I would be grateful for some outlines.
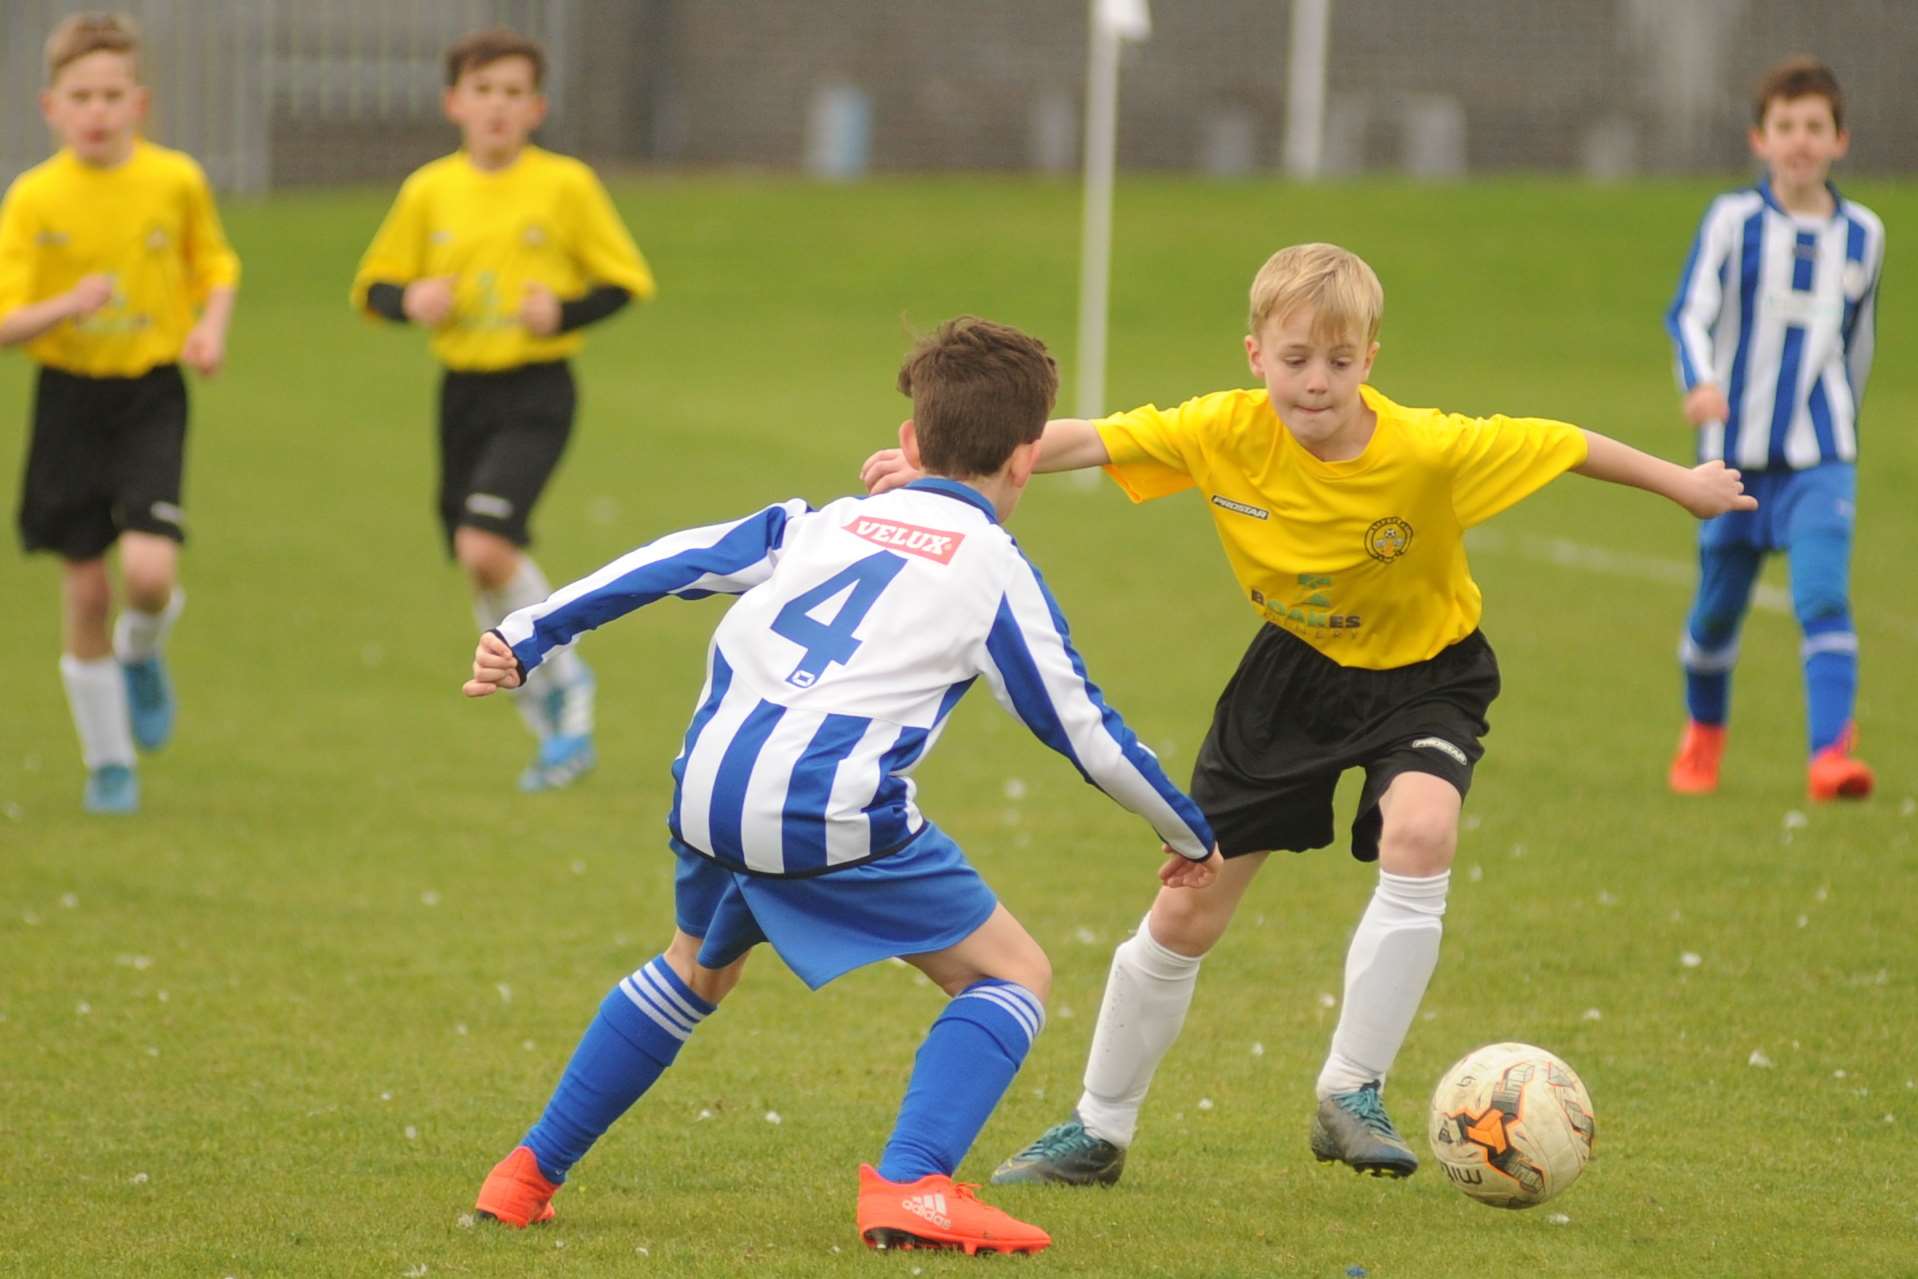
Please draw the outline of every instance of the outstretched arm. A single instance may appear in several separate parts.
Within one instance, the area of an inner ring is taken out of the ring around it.
[[[1588,446],[1588,458],[1573,471],[1584,476],[1639,488],[1666,497],[1702,520],[1730,511],[1757,509],[1757,500],[1744,492],[1739,472],[1716,459],[1689,469],[1648,454],[1590,430],[1583,432]]]
[[[1047,422],[1041,438],[1041,449],[1036,469],[1043,473],[1107,465],[1110,456],[1094,425],[1085,419],[1054,419]],[[884,449],[870,456],[862,466],[859,478],[870,494],[876,495],[911,482],[923,474],[908,463],[901,449]]]

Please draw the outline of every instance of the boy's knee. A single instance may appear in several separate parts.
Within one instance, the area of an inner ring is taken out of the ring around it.
[[[1794,611],[1802,628],[1849,617],[1848,593],[1838,583],[1812,583],[1801,587],[1794,583],[1793,590]]]
[[[1162,947],[1188,958],[1202,957],[1215,945],[1229,924],[1235,902],[1230,898],[1200,890],[1170,890],[1162,889],[1152,906],[1148,916],[1148,926],[1152,940]]]
[[[485,590],[497,590],[509,583],[517,570],[520,552],[511,542],[493,533],[463,525],[454,531],[454,556],[477,588]]]
[[[1428,875],[1440,873],[1449,867],[1456,851],[1457,825],[1455,816],[1447,812],[1414,810],[1385,823],[1381,839],[1381,860],[1384,868],[1397,874]]]
[[[1690,637],[1699,648],[1707,650],[1717,649],[1730,642],[1736,635],[1740,618],[1737,613],[1727,610],[1720,610],[1695,612],[1688,627]]]

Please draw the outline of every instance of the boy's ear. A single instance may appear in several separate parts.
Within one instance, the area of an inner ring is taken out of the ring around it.
[[[1264,375],[1260,349],[1257,339],[1253,335],[1248,335],[1244,338],[1244,342],[1249,368],[1254,375],[1263,379]]]
[[[915,470],[923,470],[917,439],[915,423],[910,417],[902,423],[899,430],[900,447],[907,463]]]
[[[1840,127],[1835,134],[1835,148],[1833,160],[1841,159],[1848,153],[1850,138],[1849,131]]]
[[[1007,477],[1015,490],[1022,490],[1035,472],[1043,445],[1043,440],[1035,440],[1016,445],[1005,466]]]
[[[54,101],[52,90],[42,90],[38,95],[38,102],[39,108],[46,123],[51,127]]]
[[[443,117],[449,122],[457,125],[459,122],[453,111],[453,105],[456,86],[449,86],[442,90],[441,104]]]

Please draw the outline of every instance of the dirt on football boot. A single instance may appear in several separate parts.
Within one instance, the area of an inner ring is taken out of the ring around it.
[[[956,1182],[949,1176],[933,1174],[909,1183],[893,1183],[881,1177],[871,1165],[860,1166],[856,1221],[862,1240],[874,1250],[915,1249],[963,1250],[967,1255],[1002,1253],[1036,1254],[1051,1244],[1048,1233],[977,1199],[976,1185]]]
[[[534,1152],[528,1147],[521,1144],[491,1170],[481,1187],[475,1207],[478,1216],[495,1220],[517,1229],[550,1221],[556,1216],[551,1200],[560,1187],[541,1175]]]
[[[1720,766],[1725,747],[1726,729],[1725,725],[1708,725],[1689,721],[1677,752],[1670,766],[1667,783],[1675,794],[1700,795],[1714,793],[1718,786]]]
[[[1121,1177],[1126,1155],[1125,1149],[1089,1133],[1076,1112],[1066,1121],[1047,1129],[1038,1139],[1000,1164],[990,1178],[991,1185],[1012,1184],[1115,1185]]]
[[[1310,1142],[1312,1151],[1320,1162],[1341,1162],[1364,1174],[1401,1178],[1410,1176],[1418,1166],[1417,1157],[1395,1128],[1382,1105],[1379,1082],[1373,1081],[1352,1092],[1339,1093],[1320,1100],[1312,1128]]]
[[[1874,774],[1868,766],[1850,754],[1857,740],[1856,725],[1848,722],[1837,740],[1814,755],[1808,767],[1808,792],[1813,801],[1865,798],[1871,794],[1875,783]]]

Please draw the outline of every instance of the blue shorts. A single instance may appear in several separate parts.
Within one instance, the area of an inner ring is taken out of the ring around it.
[[[700,854],[679,848],[675,891],[678,928],[704,941],[697,962],[711,969],[726,967],[763,940],[813,990],[858,967],[892,957],[939,951],[960,942],[983,924],[998,905],[996,897],[950,838],[929,823],[906,848],[872,862],[809,878],[780,878],[736,872]]]
[[[1743,478],[1746,491],[1758,499],[1758,510],[1726,512],[1701,524],[1700,547],[1708,551],[1740,546],[1763,552],[1785,549],[1812,533],[1842,532],[1848,546],[1856,498],[1856,468],[1852,462],[1831,462],[1801,471],[1782,470],[1747,473]]]

